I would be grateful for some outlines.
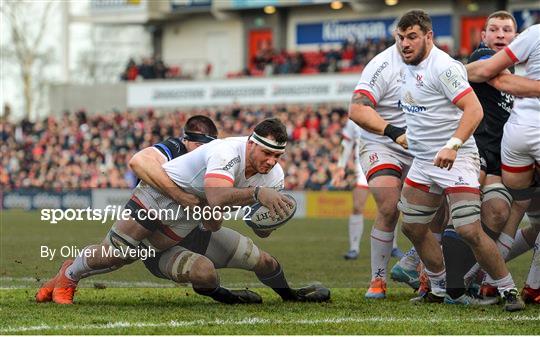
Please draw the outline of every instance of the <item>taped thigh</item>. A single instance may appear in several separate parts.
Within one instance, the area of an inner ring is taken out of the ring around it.
[[[108,233],[105,239],[105,243],[109,246],[110,251],[109,253],[113,256],[121,258],[127,261],[133,261],[139,259],[139,247],[140,241],[133,238],[129,235],[119,231],[113,226]]]
[[[434,218],[439,207],[426,206],[413,204],[408,202],[406,198],[402,196],[398,204],[398,209],[402,212],[403,216],[403,223],[410,223],[429,224]]]
[[[260,254],[259,248],[255,245],[251,239],[229,228],[222,227],[219,231],[212,233],[205,256],[211,260],[217,268],[237,268],[247,270],[252,270],[257,264],[259,262]]]
[[[506,187],[501,183],[494,183],[482,187],[481,191],[482,193],[482,202],[486,202],[492,199],[499,199],[505,201],[510,207],[513,200],[512,196]]]
[[[186,248],[179,246],[174,246],[163,252],[159,261],[159,270],[165,277],[178,283],[185,283],[189,282],[189,275],[194,263],[201,255],[188,250]]]
[[[480,221],[481,208],[481,204],[480,200],[460,200],[450,205],[450,211],[453,227],[457,228],[461,226],[473,223],[476,221]]]

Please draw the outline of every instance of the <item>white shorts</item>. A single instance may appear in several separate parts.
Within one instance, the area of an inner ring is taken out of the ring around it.
[[[518,173],[528,171],[534,169],[535,161],[540,167],[540,127],[520,125],[507,122],[504,127],[504,130],[501,147],[501,169],[508,172]]]
[[[459,153],[457,158],[450,170],[445,169],[434,166],[434,162],[414,159],[411,167],[405,180],[405,184],[423,191],[436,194],[449,193],[479,193],[479,184],[480,162],[478,153]]]
[[[399,145],[394,143],[388,144],[384,144],[368,140],[362,139],[360,143],[360,155],[361,165],[368,181],[375,172],[385,169],[392,169],[400,173],[402,177],[406,175],[409,168],[410,168],[413,158],[408,152]]]
[[[355,162],[356,184],[355,188],[368,188],[368,183],[365,175],[362,169],[362,167],[358,160]]]

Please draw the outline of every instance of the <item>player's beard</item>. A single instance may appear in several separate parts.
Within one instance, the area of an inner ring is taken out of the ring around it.
[[[418,51],[418,53],[415,58],[408,62],[404,60],[405,63],[409,65],[413,65],[415,66],[419,64],[423,59],[426,53],[427,47],[427,42],[425,39],[421,42],[423,42]]]

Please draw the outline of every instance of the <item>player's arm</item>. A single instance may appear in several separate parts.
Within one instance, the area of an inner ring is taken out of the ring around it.
[[[341,147],[340,154],[337,165],[336,172],[334,172],[333,180],[332,184],[335,186],[339,185],[343,179],[345,172],[346,165],[354,147],[354,142],[352,139],[348,138],[344,135],[341,143]]]
[[[470,63],[465,66],[467,71],[468,77],[469,82],[485,82],[494,77],[515,63],[505,50],[501,50],[494,55],[490,58],[485,60],[481,60]]]
[[[475,129],[477,128],[483,117],[483,109],[476,95],[473,90],[471,90],[458,100],[455,105],[464,112],[463,113],[457,129],[452,137],[442,149],[437,154],[434,161],[434,165],[443,168],[451,169],[457,156],[457,151],[462,144],[471,137]]]
[[[226,206],[244,206],[259,202],[270,210],[272,218],[277,215],[283,218],[287,217],[289,199],[273,188],[263,187],[257,187],[237,188],[233,187],[233,181],[224,177],[217,177],[213,174],[207,174],[204,183],[205,192],[208,204],[212,208],[222,208]]]
[[[366,130],[373,133],[390,137],[395,142],[407,149],[406,135],[405,137],[406,128],[397,127],[385,121],[375,110],[375,101],[363,92],[359,91],[355,91],[351,100],[351,103],[349,107],[349,118],[361,127]]]
[[[165,171],[162,166],[167,160],[166,158],[153,147],[148,147],[138,152],[132,157],[128,163],[131,170],[143,181],[166,195],[181,205],[186,206],[194,206],[199,204],[200,200],[194,195],[187,193],[184,191],[172,181]]]
[[[515,96],[522,97],[540,97],[540,81],[536,80],[529,79],[525,77],[505,72],[498,75],[492,79],[488,81],[489,84],[497,89],[497,90],[505,92]]]

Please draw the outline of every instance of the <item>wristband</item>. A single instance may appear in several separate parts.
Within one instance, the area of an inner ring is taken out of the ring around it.
[[[387,124],[387,125],[384,130],[384,135],[390,138],[395,142],[397,138],[404,134],[406,132],[406,128],[397,127],[391,124]]]
[[[463,143],[460,138],[455,137],[453,137],[449,139],[444,147],[444,148],[451,149],[457,151],[463,144]]]

